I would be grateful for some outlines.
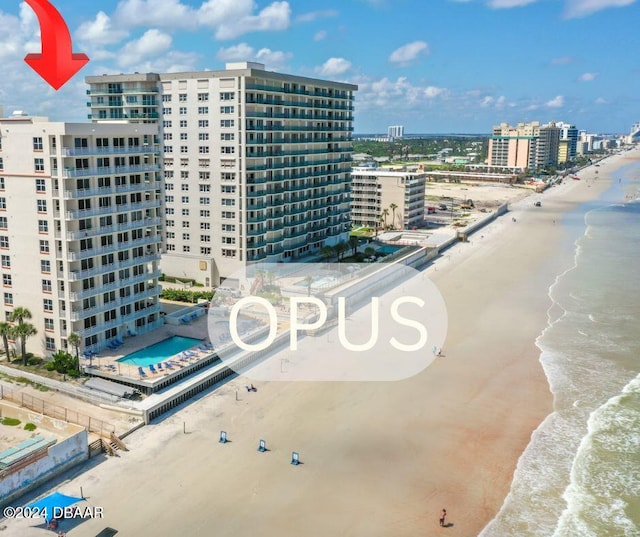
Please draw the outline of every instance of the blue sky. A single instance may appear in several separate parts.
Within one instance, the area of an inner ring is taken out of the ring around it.
[[[356,133],[386,132],[388,125],[403,124],[407,133],[487,132],[500,121],[560,120],[575,123],[579,128],[602,133],[627,132],[632,123],[640,120],[640,33],[636,27],[640,16],[640,3],[635,0],[325,0],[321,2],[306,0],[130,0],[91,2],[51,0],[68,22],[74,41],[74,51],[87,53],[92,61],[58,93],[52,90],[22,61],[26,53],[40,51],[38,24],[30,8],[24,3],[3,2],[0,11],[0,102],[8,113],[18,109],[64,121],[86,121],[84,75],[106,73],[222,69],[226,61],[261,61],[269,70],[350,82],[361,86],[356,98]]]

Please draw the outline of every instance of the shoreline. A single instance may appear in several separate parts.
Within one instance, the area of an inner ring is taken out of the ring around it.
[[[127,438],[132,451],[93,467],[57,488],[74,494],[82,484],[91,504],[105,508],[106,520],[87,520],[69,532],[69,536],[96,533],[108,525],[126,534],[207,535],[214,527],[217,535],[341,535],[404,536],[427,530],[436,535],[476,536],[497,513],[510,488],[516,464],[535,429],[552,410],[552,399],[535,342],[548,321],[549,285],[573,252],[561,251],[565,240],[563,219],[581,203],[597,199],[612,181],[602,178],[589,184],[584,180],[555,187],[540,196],[544,205],[534,209],[531,196],[512,204],[512,214],[494,221],[471,237],[471,242],[451,247],[425,271],[441,290],[449,309],[450,321],[444,355],[416,377],[393,383],[263,383],[256,394],[243,394],[244,378],[235,379]],[[36,524],[20,524],[8,523],[5,535],[30,535]],[[303,465],[291,468],[288,462],[292,448],[300,451]],[[437,520],[443,506],[453,527],[439,529]],[[219,429],[228,430],[231,442],[227,447],[216,444]],[[255,448],[259,437],[265,437],[271,452],[257,455]],[[131,505],[130,496],[149,499]],[[190,434],[182,434],[184,422]]]

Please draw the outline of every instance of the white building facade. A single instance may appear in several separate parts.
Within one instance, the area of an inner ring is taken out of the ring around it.
[[[353,225],[374,228],[383,226],[385,219],[388,226],[394,229],[407,229],[423,225],[425,214],[425,190],[426,174],[422,172],[398,172],[372,167],[355,167],[352,171],[352,208],[351,217]]]
[[[163,191],[159,160],[160,150],[154,125],[53,123],[41,118],[15,116],[0,120],[0,245],[3,294],[1,318],[5,322],[16,305],[28,308],[33,316],[31,322],[39,332],[28,340],[27,349],[39,355],[49,355],[59,349],[68,349],[67,337],[73,332],[80,336],[83,350],[99,351],[111,341],[148,331],[161,326],[158,279],[160,256],[163,238]]]
[[[286,262],[319,252],[322,246],[348,240],[350,204],[349,194],[353,121],[353,99],[357,86],[266,71],[261,63],[230,64],[222,71],[151,74],[112,75],[88,77],[91,113],[93,121],[112,121],[157,122],[163,145],[163,163],[166,191],[166,250],[162,258],[162,271],[168,275],[193,279],[207,286],[217,284],[250,262]]]

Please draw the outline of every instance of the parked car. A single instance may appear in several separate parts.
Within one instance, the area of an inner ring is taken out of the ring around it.
[[[536,201],[534,204],[534,206],[539,207],[541,207],[541,203],[540,201]]]

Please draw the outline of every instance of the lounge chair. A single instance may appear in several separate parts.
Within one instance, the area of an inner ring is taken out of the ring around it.
[[[148,366],[150,371],[155,374],[159,373],[158,372],[155,368],[153,364],[151,364]]]
[[[164,372],[163,366],[161,362],[159,362],[156,366],[159,372]]]
[[[146,373],[140,365],[138,368],[139,373],[141,377],[142,378],[148,377]]]
[[[166,361],[165,364],[165,368],[171,370],[176,369],[173,366],[170,362]],[[159,365],[161,365],[160,363]]]
[[[184,324],[189,324],[190,320],[188,316],[184,316],[180,318],[180,321]]]
[[[192,320],[194,320],[198,318],[198,316],[197,312],[193,312],[190,316]]]

